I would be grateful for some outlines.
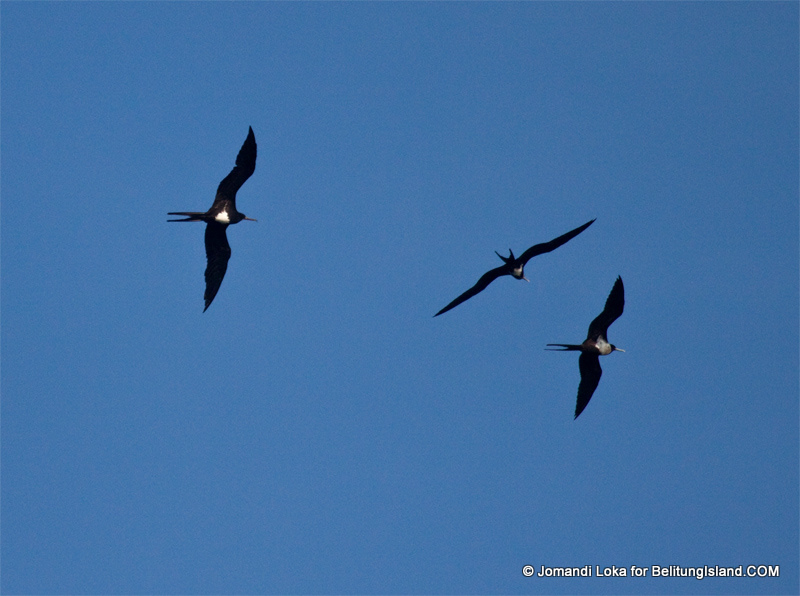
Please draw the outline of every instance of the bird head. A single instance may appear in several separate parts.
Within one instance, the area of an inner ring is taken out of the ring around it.
[[[519,266],[512,269],[511,274],[513,277],[519,280],[524,280],[530,283],[530,280],[524,276],[524,265],[520,264]]]
[[[243,214],[237,211],[231,219],[230,223],[234,224],[239,222],[243,220],[253,221],[257,221],[257,220],[247,217]]]

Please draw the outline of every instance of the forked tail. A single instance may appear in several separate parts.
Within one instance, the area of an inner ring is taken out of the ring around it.
[[[495,252],[500,259],[507,265],[514,262],[515,261],[515,257],[512,250],[510,248],[509,251],[510,255],[509,257],[505,257],[496,251]]]
[[[184,219],[174,219],[166,220],[169,222],[176,222],[199,221],[204,221],[203,216],[207,215],[203,212],[169,212],[168,215],[173,215],[188,216]]]
[[[557,351],[581,351],[581,345],[569,344],[547,344],[547,346],[557,346],[554,348],[545,348],[546,350]]]

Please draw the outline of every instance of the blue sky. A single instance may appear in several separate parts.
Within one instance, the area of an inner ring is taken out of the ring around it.
[[[1,3],[2,209],[2,592],[84,594],[460,593],[795,594],[799,587],[798,398],[798,3]],[[260,150],[255,173],[238,194],[238,207],[259,223],[243,222],[227,230],[233,253],[220,293],[203,314],[203,225],[166,223],[168,211],[206,210],[252,125]],[[580,343],[619,274],[625,282],[626,310],[608,334],[624,350],[602,360],[604,376],[586,411],[574,422],[578,356],[544,351],[546,343]],[[525,578],[524,566],[780,565],[779,578]],[[432,315],[500,262],[494,254],[549,240],[595,217],[595,225],[564,246],[527,264],[531,284],[504,278],[440,318]]]

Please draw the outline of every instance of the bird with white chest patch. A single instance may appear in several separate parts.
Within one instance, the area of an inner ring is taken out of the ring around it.
[[[170,212],[169,215],[179,215],[187,218],[167,220],[171,222],[188,222],[201,221],[206,222],[205,243],[207,262],[205,273],[206,288],[204,293],[205,307],[203,312],[207,310],[219,290],[226,271],[231,252],[226,233],[227,226],[244,220],[257,221],[237,211],[235,201],[237,192],[255,170],[257,147],[253,131],[250,126],[248,135],[237,156],[235,167],[219,184],[214,202],[208,212]]]
[[[625,352],[607,341],[607,334],[609,326],[624,312],[624,287],[621,277],[618,277],[608,297],[603,311],[590,324],[586,340],[581,344],[546,344],[555,347],[546,349],[568,351],[580,351],[579,364],[581,379],[578,390],[575,414],[575,420],[586,407],[599,383],[602,373],[599,361],[599,355],[608,355],[615,351]]]
[[[436,317],[450,310],[486,289],[492,282],[502,276],[509,275],[518,280],[530,281],[524,274],[524,267],[532,258],[552,251],[566,243],[589,227],[595,221],[594,219],[550,241],[532,246],[523,252],[519,257],[515,257],[513,251],[509,248],[509,256],[505,257],[495,251],[498,257],[503,261],[503,265],[484,273],[474,285],[456,298],[434,315]]]

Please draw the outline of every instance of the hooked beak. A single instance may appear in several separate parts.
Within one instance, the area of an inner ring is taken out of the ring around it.
[[[615,346],[614,351],[626,352],[625,351],[624,349],[616,348]]]
[[[244,217],[245,220],[257,222],[258,220],[252,218],[246,217]]]
[[[523,276],[522,279],[528,282],[530,282],[530,281],[527,277]]]

